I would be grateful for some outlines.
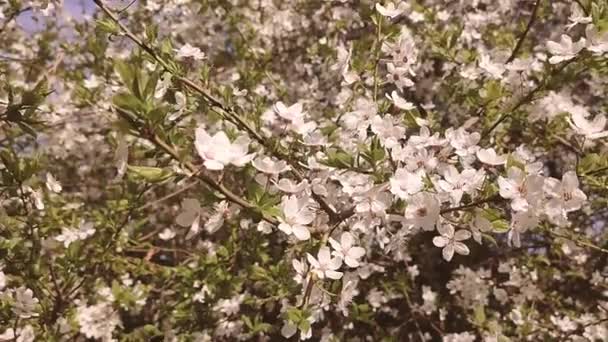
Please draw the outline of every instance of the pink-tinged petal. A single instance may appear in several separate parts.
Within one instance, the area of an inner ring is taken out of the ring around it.
[[[520,236],[520,232],[515,229],[511,229],[508,234],[508,245],[510,246],[512,245],[519,248],[520,246],[521,248]]]
[[[447,244],[442,250],[442,255],[445,260],[449,262],[452,258],[454,254],[455,249],[454,248],[454,244]]]
[[[342,249],[342,247],[339,242],[338,242],[334,239],[330,237],[328,240],[330,244],[334,250],[339,251],[343,250]]]
[[[292,234],[293,231],[291,226],[288,224],[284,223],[280,223],[278,227],[278,229],[289,235]]]
[[[437,230],[441,235],[450,239],[454,236],[454,228],[451,224],[447,223],[449,224],[441,224],[437,226]]]
[[[437,247],[441,248],[444,247],[449,244],[450,240],[448,238],[441,236],[437,236],[433,238],[433,244]]]
[[[521,197],[516,197],[518,198],[513,199],[511,203],[511,206],[514,211],[524,211],[528,210],[529,204],[526,199],[525,199]]]
[[[295,196],[289,196],[283,198],[283,202],[281,204],[285,217],[289,220],[292,220],[297,214],[299,210],[297,197]]]
[[[319,262],[309,253],[307,253],[307,259],[309,263],[312,267],[313,268],[319,268],[320,266]]]
[[[308,209],[304,209],[299,212],[295,218],[295,222],[301,225],[307,225],[313,222],[315,218],[315,214],[311,211]]]
[[[318,252],[318,260],[320,264],[323,264],[328,265],[331,260],[331,256],[330,249],[326,246],[322,247],[321,247]]]
[[[227,147],[231,145],[231,143],[228,137],[225,132],[221,131],[218,131],[211,139],[210,143],[211,143],[213,147],[220,148]]]
[[[349,257],[351,256],[346,256],[344,260],[344,263],[348,266],[354,268],[359,266],[359,263],[357,259],[355,258]]]
[[[458,231],[454,234],[454,240],[459,241],[461,241],[469,239],[471,236],[471,232],[463,229]]]
[[[329,269],[334,269],[334,270],[339,268],[342,266],[342,262],[343,262],[341,257],[333,257],[327,264]]]
[[[326,277],[328,278],[336,280],[340,279],[342,277],[343,273],[341,272],[329,270],[325,271],[325,273]]]
[[[297,326],[296,326],[293,324],[289,323],[285,323],[282,328],[281,331],[281,335],[285,338],[289,338],[296,334],[297,330]]]
[[[237,158],[231,161],[232,164],[238,167],[241,167],[245,165],[251,161],[255,156],[255,153],[252,153],[239,158]]]
[[[200,215],[197,215],[192,224],[186,238],[188,239],[198,234],[200,230]]]
[[[512,198],[514,195],[514,184],[512,184],[509,180],[509,179],[503,177],[499,177],[498,179],[499,191],[500,196],[504,198]]]
[[[204,162],[204,166],[209,170],[219,171],[224,169],[224,164],[220,163],[219,161],[211,160],[207,160]]]
[[[303,241],[306,240],[310,239],[311,233],[310,235],[310,231],[304,226],[299,225],[292,227],[293,229],[293,233],[296,237],[298,239]]]
[[[469,255],[470,251],[468,247],[463,243],[457,242],[454,243],[454,248],[455,252],[461,255]]]
[[[353,258],[358,259],[365,255],[366,251],[363,247],[357,247],[359,246],[350,248],[347,254],[349,256]]]
[[[343,232],[341,236],[341,244],[344,250],[345,249],[349,249],[354,243],[354,238],[351,233],[347,232]]]
[[[562,179],[563,187],[567,190],[565,191],[570,191],[579,187],[579,182],[576,173],[573,171],[568,171],[563,175]]]

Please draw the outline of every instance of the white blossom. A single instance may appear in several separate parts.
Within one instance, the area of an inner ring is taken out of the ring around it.
[[[384,6],[379,3],[375,3],[375,9],[382,15],[391,18],[391,19],[396,17],[408,10],[410,6],[405,2],[397,0],[397,5],[392,1],[387,1]]]
[[[193,46],[188,43],[187,43],[178,49],[173,50],[177,52],[176,57],[177,59],[182,60],[187,58],[191,58],[195,60],[202,60],[206,58],[206,56],[204,52],[203,52],[198,48]]]
[[[312,272],[317,275],[320,279],[330,278],[328,279],[340,279],[344,273],[337,271],[342,265],[342,259],[337,256],[332,258],[329,247],[325,246],[319,249],[316,259],[311,253],[307,253],[307,259],[312,268]]]
[[[407,205],[405,211],[405,218],[406,222],[416,228],[421,228],[424,230],[429,231],[434,230],[436,224],[439,219],[440,203],[436,196],[427,192],[422,192],[414,195],[407,200]]]
[[[548,60],[552,64],[557,64],[561,62],[570,60],[576,57],[577,54],[584,48],[586,43],[584,38],[582,38],[577,42],[573,42],[570,36],[562,34],[559,42],[551,41],[547,41],[547,47],[549,51],[553,56]]]
[[[309,198],[306,196],[299,197],[295,196],[285,196],[281,203],[281,208],[284,216],[279,218],[280,223],[278,227],[280,230],[289,235],[293,234],[300,240],[306,240],[310,239],[310,232],[306,225],[310,224],[314,219],[314,214],[308,207]]]
[[[442,248],[442,255],[445,260],[449,262],[452,258],[455,252],[462,255],[469,255],[469,248],[463,243],[460,241],[465,241],[471,237],[471,232],[463,229],[455,231],[453,226],[450,224],[442,224],[437,227],[437,231],[441,234],[433,238],[433,244],[438,247]]]
[[[352,234],[348,232],[343,232],[340,239],[340,243],[332,238],[329,238],[330,245],[334,248],[333,255],[338,257],[345,261],[343,262],[350,267],[359,267],[359,260],[365,253],[365,249],[358,246],[354,246],[354,238]]]
[[[253,158],[255,154],[248,154],[248,148],[250,141],[247,136],[242,135],[233,142],[230,141],[226,134],[222,131],[217,132],[215,135],[211,136],[206,132],[203,126],[199,126],[196,130],[195,145],[197,152],[204,161],[205,167],[210,170],[223,170],[225,166],[231,164],[240,167],[250,162]]]

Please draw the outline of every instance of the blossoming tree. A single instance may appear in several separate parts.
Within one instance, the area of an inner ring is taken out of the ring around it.
[[[10,1],[0,4],[0,201],[0,341],[232,341],[236,340],[411,341],[608,341],[608,131],[606,123],[608,0],[313,1],[228,0],[110,1]]]

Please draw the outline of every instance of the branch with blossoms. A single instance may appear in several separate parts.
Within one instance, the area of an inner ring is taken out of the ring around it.
[[[103,0],[91,1],[92,17],[65,17],[72,9],[55,0],[28,2],[36,28],[13,15],[24,5],[18,0],[0,8],[0,22],[11,22],[0,37],[7,58],[0,58],[0,73],[6,80],[0,90],[0,257],[0,340],[171,340],[214,341],[287,339],[452,341],[495,340],[598,340],[606,336],[607,237],[608,165],[605,93],[605,59],[608,54],[608,1],[529,2],[524,13],[520,2],[362,1],[130,1],[115,7]]]

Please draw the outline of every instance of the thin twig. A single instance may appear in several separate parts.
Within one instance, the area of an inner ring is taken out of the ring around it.
[[[440,211],[440,214],[444,214],[456,211],[458,211],[466,209],[473,207],[477,207],[483,204],[500,200],[504,199],[500,196],[501,195],[496,194],[495,195],[476,201],[463,205],[455,207],[447,208]]]
[[[504,64],[509,64],[515,59],[521,48],[525,39],[531,28],[534,24],[537,18],[537,13],[541,3],[544,0],[537,0],[534,7],[531,15],[527,25],[524,31],[519,38],[514,49],[509,57]]]

